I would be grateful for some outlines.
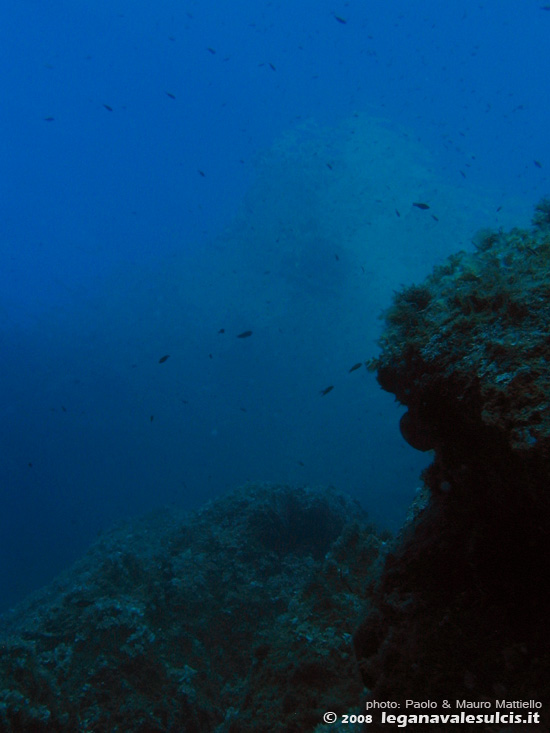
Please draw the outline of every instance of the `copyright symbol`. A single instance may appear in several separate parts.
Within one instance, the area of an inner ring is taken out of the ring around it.
[[[334,723],[337,721],[337,717],[336,713],[332,712],[326,712],[323,716],[323,721],[330,724]]]

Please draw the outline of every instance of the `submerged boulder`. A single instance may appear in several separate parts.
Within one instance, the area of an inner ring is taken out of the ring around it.
[[[372,610],[354,636],[365,683],[375,698],[489,701],[504,700],[537,700],[543,703],[540,726],[525,730],[547,730],[550,726],[550,639],[546,618],[550,605],[550,202],[544,200],[537,208],[532,229],[480,233],[474,243],[477,251],[453,255],[421,284],[400,291],[385,316],[386,327],[377,364],[378,382],[408,408],[400,423],[403,437],[416,448],[433,451],[434,461],[423,474],[424,486],[417,499],[414,515],[388,557]],[[472,725],[471,730],[505,731],[506,725]],[[435,724],[422,730],[444,730]]]
[[[365,610],[365,589],[372,583],[385,542],[372,529],[358,503],[332,489],[252,484],[222,497],[191,516],[162,512],[128,523],[99,538],[85,557],[59,579],[2,618],[0,669],[0,731],[11,732],[170,733],[244,733],[261,730],[282,731],[313,731],[326,710],[347,711],[357,704],[363,687],[352,652],[352,634]]]

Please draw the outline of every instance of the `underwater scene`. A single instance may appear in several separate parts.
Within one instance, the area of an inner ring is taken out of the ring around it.
[[[540,0],[383,0],[158,0],[24,0],[3,4],[0,27],[3,94],[0,215],[1,460],[0,565],[0,733],[348,733],[397,731],[487,733],[550,732],[550,54],[550,5]]]

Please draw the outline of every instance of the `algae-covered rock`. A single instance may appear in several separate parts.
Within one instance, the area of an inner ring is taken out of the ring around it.
[[[546,617],[550,601],[550,204],[540,203],[531,231],[484,232],[475,240],[476,252],[453,255],[421,284],[402,289],[387,313],[381,354],[377,362],[379,383],[409,409],[401,421],[402,435],[416,448],[433,451],[433,463],[424,473],[423,498],[388,557],[372,608],[355,634],[355,645],[365,683],[374,699],[403,701],[408,700],[443,702],[468,701],[495,713],[497,702],[534,701],[542,706],[528,708],[541,716],[524,727],[528,731],[550,730],[550,636]],[[460,731],[510,731],[509,720],[460,725]],[[443,731],[449,728],[433,722],[422,730]]]
[[[409,410],[405,432],[408,441],[433,448],[452,439],[465,438],[469,435],[457,435],[458,429],[469,434],[491,427],[515,450],[548,457],[550,452],[550,232],[543,202],[537,209],[536,224],[531,231],[513,230],[509,233],[484,231],[474,241],[478,251],[453,255],[419,286],[409,286],[398,293],[392,306],[386,314],[386,331],[382,339],[382,353],[378,361],[378,379],[383,388],[394,393]]]
[[[166,511],[130,523],[103,536],[73,569],[3,619],[5,632],[0,638],[0,731],[79,732],[83,733],[184,732],[309,731],[321,723],[324,710],[353,708],[361,698],[362,684],[353,656],[351,636],[366,607],[365,591],[374,577],[383,540],[376,535],[358,504],[335,490],[251,484],[212,503],[190,517]]]

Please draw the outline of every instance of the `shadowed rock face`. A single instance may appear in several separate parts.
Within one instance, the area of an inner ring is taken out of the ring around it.
[[[544,214],[550,203],[542,202],[537,209],[536,224],[531,231],[513,230],[509,233],[482,232],[475,241],[477,252],[454,254],[419,286],[415,285],[401,290],[386,314],[387,329],[382,339],[383,352],[378,362],[378,379],[383,388],[394,393],[436,438],[441,432],[441,442],[447,443],[455,431],[494,428],[515,452],[546,458],[550,455],[550,369],[550,227]]]
[[[400,425],[406,441],[421,450],[434,449],[434,461],[424,474],[425,492],[418,498],[416,516],[404,529],[399,543],[387,560],[373,611],[356,632],[355,645],[367,687],[377,699],[537,699],[544,703],[542,731],[549,728],[550,642],[546,618],[550,597],[550,202],[544,200],[537,208],[531,231],[485,232],[475,241],[477,252],[455,254],[420,285],[400,291],[388,312],[378,367],[378,382],[409,408]],[[504,731],[506,726],[478,727],[474,729]]]

